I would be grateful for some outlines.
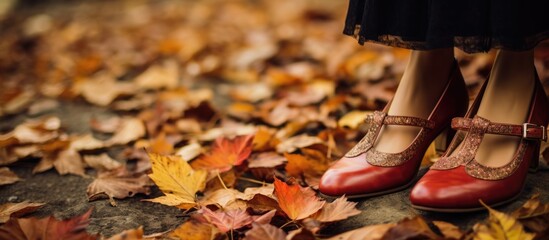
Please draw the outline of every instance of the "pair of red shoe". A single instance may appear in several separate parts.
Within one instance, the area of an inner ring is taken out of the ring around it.
[[[492,122],[476,115],[486,87],[485,82],[471,107],[467,112],[468,98],[467,91],[459,69],[455,64],[449,81],[435,108],[427,119],[403,116],[387,116],[388,105],[384,111],[377,111],[367,118],[370,128],[367,134],[341,159],[332,166],[322,177],[319,188],[323,194],[333,196],[346,195],[350,197],[366,197],[379,195],[404,189],[411,184],[419,169],[423,156],[431,142],[450,125],[457,132],[446,152],[415,185],[411,192],[410,199],[413,206],[418,209],[445,212],[463,212],[483,209],[480,200],[489,205],[494,206],[509,202],[519,195],[524,185],[529,166],[538,166],[540,142],[547,140],[545,128],[549,118],[548,112],[549,108],[548,100],[537,76],[534,93],[526,123],[519,125]],[[513,159],[507,164],[500,167],[491,167],[483,165],[475,159],[476,152],[485,134],[496,134],[522,137]],[[380,131],[384,125],[403,125],[421,127],[420,132],[411,144],[401,153],[386,153],[377,151],[373,146]],[[459,117],[466,113],[464,118]]]

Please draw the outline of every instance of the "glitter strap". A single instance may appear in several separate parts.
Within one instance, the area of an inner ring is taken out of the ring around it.
[[[495,134],[521,137],[528,140],[540,140],[547,141],[547,134],[545,126],[540,126],[535,124],[527,123],[521,124],[523,125],[498,123],[490,122],[485,132],[489,134]],[[453,128],[457,130],[461,130],[468,131],[471,127],[473,123],[473,119],[467,118],[453,118],[451,123]]]
[[[430,129],[434,129],[435,127],[435,122],[430,120],[415,117],[403,116],[385,116],[383,124],[388,125],[398,125],[415,126]]]

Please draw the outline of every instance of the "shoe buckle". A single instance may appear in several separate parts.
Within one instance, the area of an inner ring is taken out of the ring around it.
[[[546,141],[547,141],[547,132],[545,126],[540,126],[535,124],[529,123],[524,123],[523,126],[523,138],[529,140],[538,140],[538,138],[529,137],[528,134],[528,130],[534,128],[541,128],[542,132],[542,135],[541,140]]]

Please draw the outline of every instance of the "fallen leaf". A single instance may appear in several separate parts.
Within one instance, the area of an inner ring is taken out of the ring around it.
[[[43,99],[39,101],[37,101],[30,106],[28,110],[28,114],[32,116],[34,115],[38,115],[43,113],[48,112],[58,107],[59,107],[59,103],[57,100],[53,99]]]
[[[203,150],[202,146],[198,143],[191,143],[176,150],[175,155],[181,156],[185,161],[189,161],[192,160],[198,156],[203,152]]]
[[[132,197],[136,194],[141,193],[149,196],[151,190],[149,178],[144,174],[134,176],[126,171],[124,167],[109,172],[105,172],[98,175],[96,179],[88,185],[87,192],[88,200],[91,201],[107,197],[110,201],[111,205],[116,206],[114,199],[123,199],[128,197]]]
[[[108,73],[103,72],[98,74],[94,77],[83,81],[78,85],[75,86],[76,90],[74,91],[81,93],[85,100],[93,104],[100,106],[106,106],[110,104],[113,100],[122,95],[126,95],[135,93],[136,89],[134,85],[130,83],[120,82],[116,81],[115,77]]]
[[[269,224],[263,224],[253,223],[252,225],[252,229],[246,232],[244,240],[285,240],[286,238],[286,233],[282,230],[281,229]]]
[[[360,125],[364,123],[368,115],[373,113],[370,111],[353,111],[349,112],[339,119],[338,124],[338,126],[343,127],[347,127],[351,129],[357,129]]]
[[[300,229],[293,230],[289,232],[286,238],[288,240],[316,240],[315,234],[305,228],[298,228]]]
[[[449,239],[462,239],[462,238],[464,234],[458,227],[450,223],[442,221],[433,221],[433,223],[440,231],[444,237],[444,238]]]
[[[2,185],[6,185],[14,183],[21,180],[20,179],[14,172],[13,172],[7,167],[3,167],[1,168],[0,169],[0,186]]]
[[[154,65],[150,67],[144,72],[135,78],[134,81],[137,86],[142,89],[155,89],[164,88],[171,89],[177,87],[179,83],[179,79],[178,66],[177,61],[169,60],[164,62],[160,65]]]
[[[282,165],[286,162],[286,157],[282,156],[275,152],[264,152],[266,153],[262,153],[254,155],[248,160],[248,167],[251,168],[271,168]]]
[[[529,200],[525,202],[522,206],[511,213],[510,216],[515,218],[523,224],[525,228],[537,234],[537,237],[549,235],[549,225],[547,224],[549,221],[549,204],[545,204],[540,202],[539,198],[539,194],[534,194]]]
[[[154,199],[148,199],[147,201],[155,202],[171,206],[187,207],[196,205],[196,192],[204,190],[207,172],[200,170],[195,170],[185,161],[178,156],[163,156],[151,153],[149,155],[152,165],[152,174],[148,175],[156,184],[165,195]]]
[[[395,223],[388,223],[386,224],[370,225],[343,233],[328,239],[331,240],[353,240],[357,239],[366,240],[381,240],[387,231],[396,225]]]
[[[205,193],[204,197],[200,200],[200,205],[202,206],[213,205],[217,205],[221,207],[222,208],[224,208],[238,199],[243,199],[245,198],[245,194],[234,189],[226,189],[222,188],[212,192]]]
[[[101,141],[95,138],[90,134],[84,134],[86,135],[75,136],[71,136],[70,139],[71,139],[70,143],[69,148],[77,151],[90,150],[94,150],[99,149],[105,147],[105,144]]]
[[[388,230],[383,236],[382,240],[403,239],[440,239],[441,237],[432,231],[432,230],[427,223],[421,216],[416,216],[411,218],[406,218],[400,221],[393,227]]]
[[[203,208],[199,211],[201,211],[204,218],[209,222],[214,225],[223,233],[225,233],[231,230],[235,230],[243,227],[252,223],[254,220],[251,215],[248,214],[245,210],[239,209],[232,210],[226,211],[220,211],[216,212],[212,211],[207,208]]]
[[[300,177],[304,176],[307,178],[320,178],[325,171],[329,168],[329,161],[323,153],[315,150],[309,149],[301,149],[305,155],[299,154],[291,154],[285,153],[284,155],[288,162],[285,168],[289,176],[300,178]]]
[[[209,240],[216,239],[215,237],[219,235],[219,230],[215,227],[210,224],[198,222],[198,221],[192,219],[187,221],[178,227],[169,234],[171,237],[175,237],[184,240]]]
[[[100,171],[112,170],[118,168],[123,165],[121,163],[113,159],[106,153],[103,153],[99,155],[84,155],[83,157],[84,161],[88,166]]]
[[[356,202],[349,202],[345,196],[341,196],[343,197],[338,198],[334,201],[330,203],[326,203],[319,212],[316,213],[313,218],[321,222],[332,222],[346,219],[353,216],[360,214],[362,212],[356,208]]]
[[[141,225],[139,228],[126,230],[113,236],[112,236],[106,240],[134,240],[143,239],[143,228]]]
[[[142,121],[136,118],[126,118],[122,120],[121,127],[116,131],[112,137],[105,142],[105,145],[109,146],[116,145],[124,145],[132,141],[134,141],[144,136],[145,134],[145,127]]]
[[[120,127],[122,123],[122,119],[119,117],[111,117],[106,119],[100,120],[93,118],[90,121],[90,125],[93,130],[104,133],[113,133]]]
[[[281,142],[276,148],[277,152],[282,153],[286,152],[290,153],[295,151],[300,148],[303,148],[311,146],[317,144],[323,144],[323,141],[319,138],[315,136],[310,136],[303,134],[301,135],[295,136],[287,139]]]
[[[304,188],[297,185],[289,185],[281,181],[277,178],[275,178],[274,185],[275,188],[274,193],[278,200],[279,205],[282,210],[287,214],[290,219],[294,220],[300,220],[305,218],[317,212],[324,206],[325,202],[316,197],[315,192],[308,188]]]
[[[234,139],[217,138],[212,148],[211,152],[206,154],[198,159],[193,161],[191,165],[195,168],[211,170],[217,170],[221,172],[229,171],[232,167],[241,165],[251,154],[252,148],[253,135],[236,136]]]
[[[17,217],[25,215],[25,214],[33,212],[44,205],[44,203],[33,203],[26,201],[18,203],[7,203],[0,205],[0,223],[4,223],[8,221],[11,217]]]
[[[89,218],[92,212],[91,209],[84,214],[67,220],[57,220],[52,216],[40,219],[34,218],[13,218],[0,227],[0,239],[20,240],[33,239],[77,239],[88,240],[97,239],[97,237],[86,232],[86,228],[89,223]]]
[[[56,156],[55,160],[53,161],[53,165],[57,171],[60,175],[71,174],[82,176],[85,176],[84,164],[78,152],[72,149],[67,149],[59,152]]]
[[[478,223],[473,226],[473,239],[477,240],[516,239],[525,239],[523,240],[533,239],[535,235],[525,232],[522,224],[513,217],[504,213],[497,211],[493,209],[481,202],[489,211],[489,217],[485,223]]]

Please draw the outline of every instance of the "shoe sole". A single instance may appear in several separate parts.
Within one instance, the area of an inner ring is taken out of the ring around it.
[[[347,199],[356,199],[373,197],[387,194],[401,191],[408,188],[408,187],[412,185],[414,181],[410,181],[410,182],[404,185],[394,188],[378,192],[364,194],[346,195],[336,195],[334,196],[326,194],[320,192],[320,195],[324,197],[335,198],[343,196],[346,196]]]

